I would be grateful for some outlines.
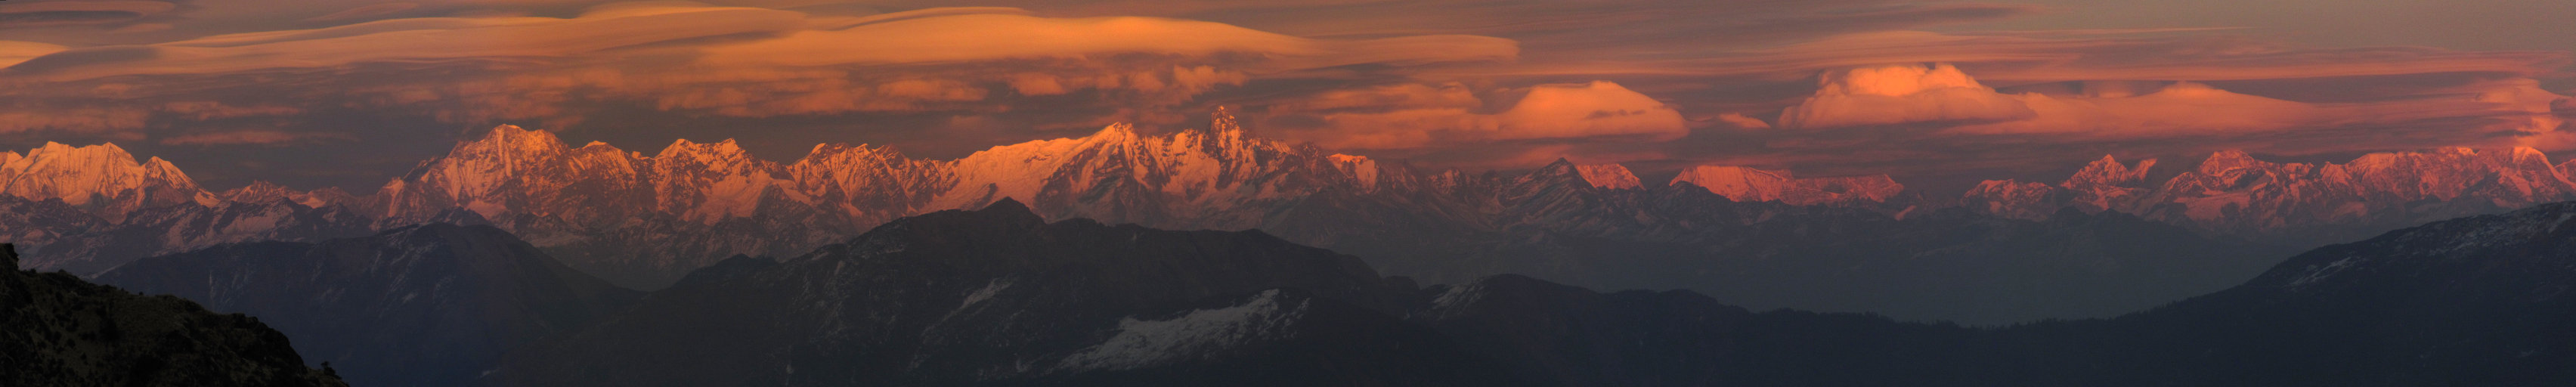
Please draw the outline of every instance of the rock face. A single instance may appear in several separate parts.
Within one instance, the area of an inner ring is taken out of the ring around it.
[[[1639,179],[1629,170],[1623,166],[1616,164],[1600,164],[1596,165],[1577,165],[1576,167],[1586,182],[1595,187],[1609,189],[1640,189],[1644,188]]]
[[[327,370],[309,370],[285,337],[249,316],[213,314],[193,303],[173,297],[136,295],[113,287],[90,284],[68,274],[11,270],[0,271],[0,385],[26,386],[346,386]],[[0,263],[15,265],[17,257],[12,246],[0,245]]]
[[[401,227],[370,236],[311,242],[272,242],[229,244],[197,251],[142,259],[96,276],[97,281],[146,293],[173,294],[221,311],[243,313],[265,320],[295,339],[295,347],[314,360],[331,362],[347,380],[365,386],[446,386],[463,384],[493,365],[505,351],[538,338],[567,331],[618,310],[639,296],[556,262],[537,249],[493,227],[429,224]]]

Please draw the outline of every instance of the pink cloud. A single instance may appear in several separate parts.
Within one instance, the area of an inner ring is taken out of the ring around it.
[[[2036,114],[2022,100],[1994,92],[1947,63],[1929,66],[1911,65],[1868,67],[1831,72],[1821,78],[1819,89],[1813,96],[1781,113],[1780,128],[1809,129],[1851,126],[1953,121],[1964,122],[2005,121],[2029,118]]]
[[[418,8],[419,4],[404,2],[390,2],[384,3],[372,4],[353,8],[321,16],[312,17],[304,20],[310,22],[348,20],[374,17]]]
[[[174,3],[158,1],[128,0],[97,0],[93,1],[47,1],[0,3],[0,28],[20,28],[121,23],[169,11],[177,7]]]
[[[271,145],[295,142],[326,140],[338,140],[343,141],[354,140],[356,137],[343,133],[293,133],[270,130],[240,130],[234,131],[195,133],[161,139],[157,142],[166,145]]]
[[[1782,111],[1782,127],[1817,128],[1875,125],[1937,125],[1941,133],[1959,135],[2052,134],[2104,139],[2226,135],[2256,132],[2358,125],[2383,125],[2453,117],[2498,117],[2509,123],[2459,129],[2468,133],[2491,132],[2549,133],[2562,122],[2552,115],[2551,104],[2566,98],[2540,90],[2535,81],[2520,79],[2466,88],[2448,95],[2383,102],[2305,103],[2236,93],[2193,82],[2091,82],[2076,94],[2053,95],[2031,92],[2005,94],[1983,86],[1956,67],[1945,65],[1902,65],[1872,67],[1829,73],[1814,96]]]
[[[1739,129],[1770,129],[1774,127],[1770,124],[1762,120],[1748,116],[1742,113],[1732,112],[1717,115],[1716,120]]]
[[[1408,100],[1423,107],[1380,112],[1358,112],[1325,114],[1328,129],[1292,134],[1300,139],[1335,148],[1378,149],[1420,148],[1449,141],[1476,142],[1510,140],[1597,138],[1627,139],[1633,141],[1669,141],[1689,133],[1679,112],[1652,98],[1610,82],[1596,81],[1582,84],[1547,84],[1530,87],[1511,107],[1495,113],[1477,113],[1448,96]],[[1442,93],[1433,90],[1398,87],[1387,91],[1403,94]],[[1319,106],[1332,106],[1348,102],[1329,100]]]
[[[11,41],[0,41],[0,69],[34,58],[66,50],[69,48],[61,45],[35,42]]]

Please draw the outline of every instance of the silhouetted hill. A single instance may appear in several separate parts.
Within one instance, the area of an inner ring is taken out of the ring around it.
[[[267,242],[223,245],[197,251],[141,259],[97,276],[96,280],[145,292],[173,294],[204,303],[214,310],[244,313],[264,319],[296,339],[296,347],[318,361],[329,361],[349,380],[368,386],[450,386],[464,383],[492,366],[504,352],[546,336],[569,331],[621,309],[641,295],[571,269],[504,231],[492,227],[430,224],[391,229],[374,235],[313,242]]]
[[[484,382],[501,385],[1110,385],[1165,384],[1268,385],[1869,386],[2259,386],[2564,385],[2576,380],[2576,309],[2569,286],[2576,281],[2576,202],[2403,229],[2372,240],[2314,250],[2230,290],[2115,319],[2047,322],[1994,329],[1910,323],[1869,315],[1778,311],[1755,313],[1688,291],[1602,293],[1511,274],[1419,289],[1403,278],[1381,278],[1354,258],[1280,241],[1258,232],[1166,231],[1077,220],[1046,223],[1014,201],[979,211],[946,211],[894,221],[856,239],[783,261],[739,257],[698,272],[604,322],[517,353]]]
[[[0,244],[0,264],[13,268],[0,272],[0,385],[19,387],[58,386],[346,386],[328,371],[308,369],[284,335],[242,314],[217,314],[177,297],[139,295],[108,286],[90,284],[68,274],[14,270],[18,258],[13,245]]]
[[[517,355],[488,380],[502,385],[1017,385],[1508,385],[1498,363],[1483,360],[1422,327],[1403,324],[1395,315],[1407,306],[1410,284],[1380,278],[1356,258],[1287,242],[1257,232],[1167,231],[1078,220],[1047,223],[1018,202],[1005,200],[979,211],[946,211],[893,221],[853,240],[775,263],[739,257],[693,275],[608,321]]]

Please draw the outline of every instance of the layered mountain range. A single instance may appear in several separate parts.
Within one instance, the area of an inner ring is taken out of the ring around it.
[[[2228,290],[2117,319],[2049,322],[1998,328],[1902,323],[1875,316],[1782,311],[1756,313],[1687,291],[1601,293],[1511,274],[1425,288],[1401,277],[1381,277],[1355,257],[1299,246],[1261,232],[1169,231],[1075,219],[1048,223],[1015,201],[1001,201],[984,210],[940,212],[900,219],[854,239],[783,260],[742,257],[701,270],[622,313],[515,353],[481,382],[497,385],[1146,385],[1551,385],[1584,386],[1817,385],[2263,385],[2267,386],[2556,385],[2576,379],[2576,336],[2562,328],[2576,321],[2570,254],[2576,202],[2438,223],[2308,252]]]
[[[576,272],[495,227],[430,224],[317,243],[272,242],[236,244],[136,261],[97,278],[147,292],[172,292],[238,315],[217,322],[269,321],[296,339],[294,352],[274,330],[254,342],[209,333],[114,333],[168,324],[119,322],[133,300],[98,302],[47,295],[48,283],[78,283],[71,275],[38,275],[36,296],[12,298],[28,284],[0,280],[0,297],[73,312],[40,312],[35,335],[9,334],[48,348],[67,337],[159,340],[158,348],[256,345],[258,364],[187,362],[186,375],[203,378],[328,378],[298,369],[295,351],[331,360],[355,381],[402,385],[691,385],[744,383],[790,385],[1377,385],[1686,386],[1709,385],[2263,385],[2267,386],[2554,385],[2576,380],[2576,293],[2575,201],[2442,222],[2308,251],[2223,291],[2116,318],[1978,328],[1901,322],[1874,315],[1751,310],[1687,290],[1598,292],[1516,274],[1428,286],[1378,272],[1358,257],[1300,245],[1261,231],[1173,231],[1076,219],[1049,221],[1007,197],[977,211],[950,210],[896,219],[856,237],[783,259],[738,256],[692,272],[673,286],[638,297]],[[82,284],[88,293],[139,299],[108,288]],[[147,362],[128,356],[106,364],[128,368]],[[28,375],[86,372],[87,365]],[[152,303],[195,306],[166,296]]]
[[[953,160],[919,160],[882,147],[825,144],[789,164],[757,159],[731,142],[677,141],[650,155],[595,142],[573,148],[548,132],[501,125],[363,196],[332,189],[297,191],[261,182],[225,192],[206,192],[163,160],[138,161],[112,145],[79,147],[51,144],[9,159],[0,170],[0,204],[16,214],[0,220],[0,236],[31,247],[27,265],[91,275],[142,257],[252,240],[318,241],[425,223],[488,224],[516,235],[572,267],[629,288],[654,289],[731,255],[792,257],[904,216],[1017,198],[1048,219],[1086,218],[1172,229],[1262,230],[1289,240],[1358,254],[1387,272],[1448,284],[1500,273],[1523,273],[1594,288],[1689,288],[1750,306],[1888,312],[1911,318],[2004,322],[2046,317],[2104,316],[2234,284],[2297,247],[2361,236],[2439,217],[2500,211],[2571,195],[2566,173],[2529,150],[2375,154],[2346,165],[2276,164],[2229,151],[2162,183],[2148,182],[2152,163],[2097,162],[2061,185],[1992,181],[1955,202],[1929,200],[1884,176],[1799,178],[1785,171],[1722,166],[1692,167],[1666,184],[1651,186],[1620,165],[1559,162],[1521,173],[1432,170],[1252,136],[1221,111],[1208,129],[1149,136],[1117,124],[1088,136],[1005,145]],[[2195,246],[2191,260],[2149,255],[2134,246]]]

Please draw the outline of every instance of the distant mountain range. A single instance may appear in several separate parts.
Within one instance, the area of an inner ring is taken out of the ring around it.
[[[139,258],[238,242],[324,240],[425,223],[487,224],[512,233],[574,268],[625,287],[652,290],[731,255],[789,257],[847,238],[899,217],[1017,197],[1047,219],[1086,218],[1169,229],[1262,230],[1289,240],[1355,254],[1390,272],[1432,283],[1458,283],[1493,274],[1518,273],[1597,288],[1693,289],[1751,307],[1883,312],[1907,318],[1999,323],[2047,317],[2105,316],[2235,284],[2292,251],[2442,218],[2497,212],[2576,196],[2567,172],[2530,149],[2374,154],[2348,164],[2274,164],[2228,151],[2161,183],[2150,182],[2152,161],[2128,166],[2106,158],[2059,185],[1990,181],[1957,200],[1932,200],[1884,176],[1798,177],[1788,172],[1716,165],[1690,168],[1667,184],[1645,184],[1623,166],[1559,162],[1521,173],[1436,171],[1251,136],[1220,111],[1211,128],[1149,137],[1117,124],[1089,136],[1007,145],[953,160],[916,160],[885,148],[828,144],[789,164],[756,159],[731,143],[678,141],[649,156],[596,142],[572,148],[547,132],[502,126],[362,196],[331,189],[296,191],[261,182],[226,192],[206,192],[165,161],[137,161],[111,144],[83,147],[52,144],[21,154],[0,152],[0,205],[19,214],[0,220],[0,238],[30,246],[29,267],[95,274]]]
[[[2280,240],[2296,245],[2316,245],[2360,239],[2390,229],[2463,216],[2494,213],[2545,203],[2576,199],[2576,161],[2552,165],[2543,153],[2530,148],[2484,151],[2452,147],[2429,153],[2371,153],[2344,164],[2275,163],[2258,160],[2238,151],[2218,152],[2191,169],[2159,183],[2147,179],[2156,159],[2125,166],[2109,156],[2091,163],[2065,181],[2054,185],[2006,180],[1984,182],[1962,198],[1965,207],[2002,216],[2030,219],[2044,218],[2059,208],[2075,207],[2089,212],[2116,211],[2214,233]]]

